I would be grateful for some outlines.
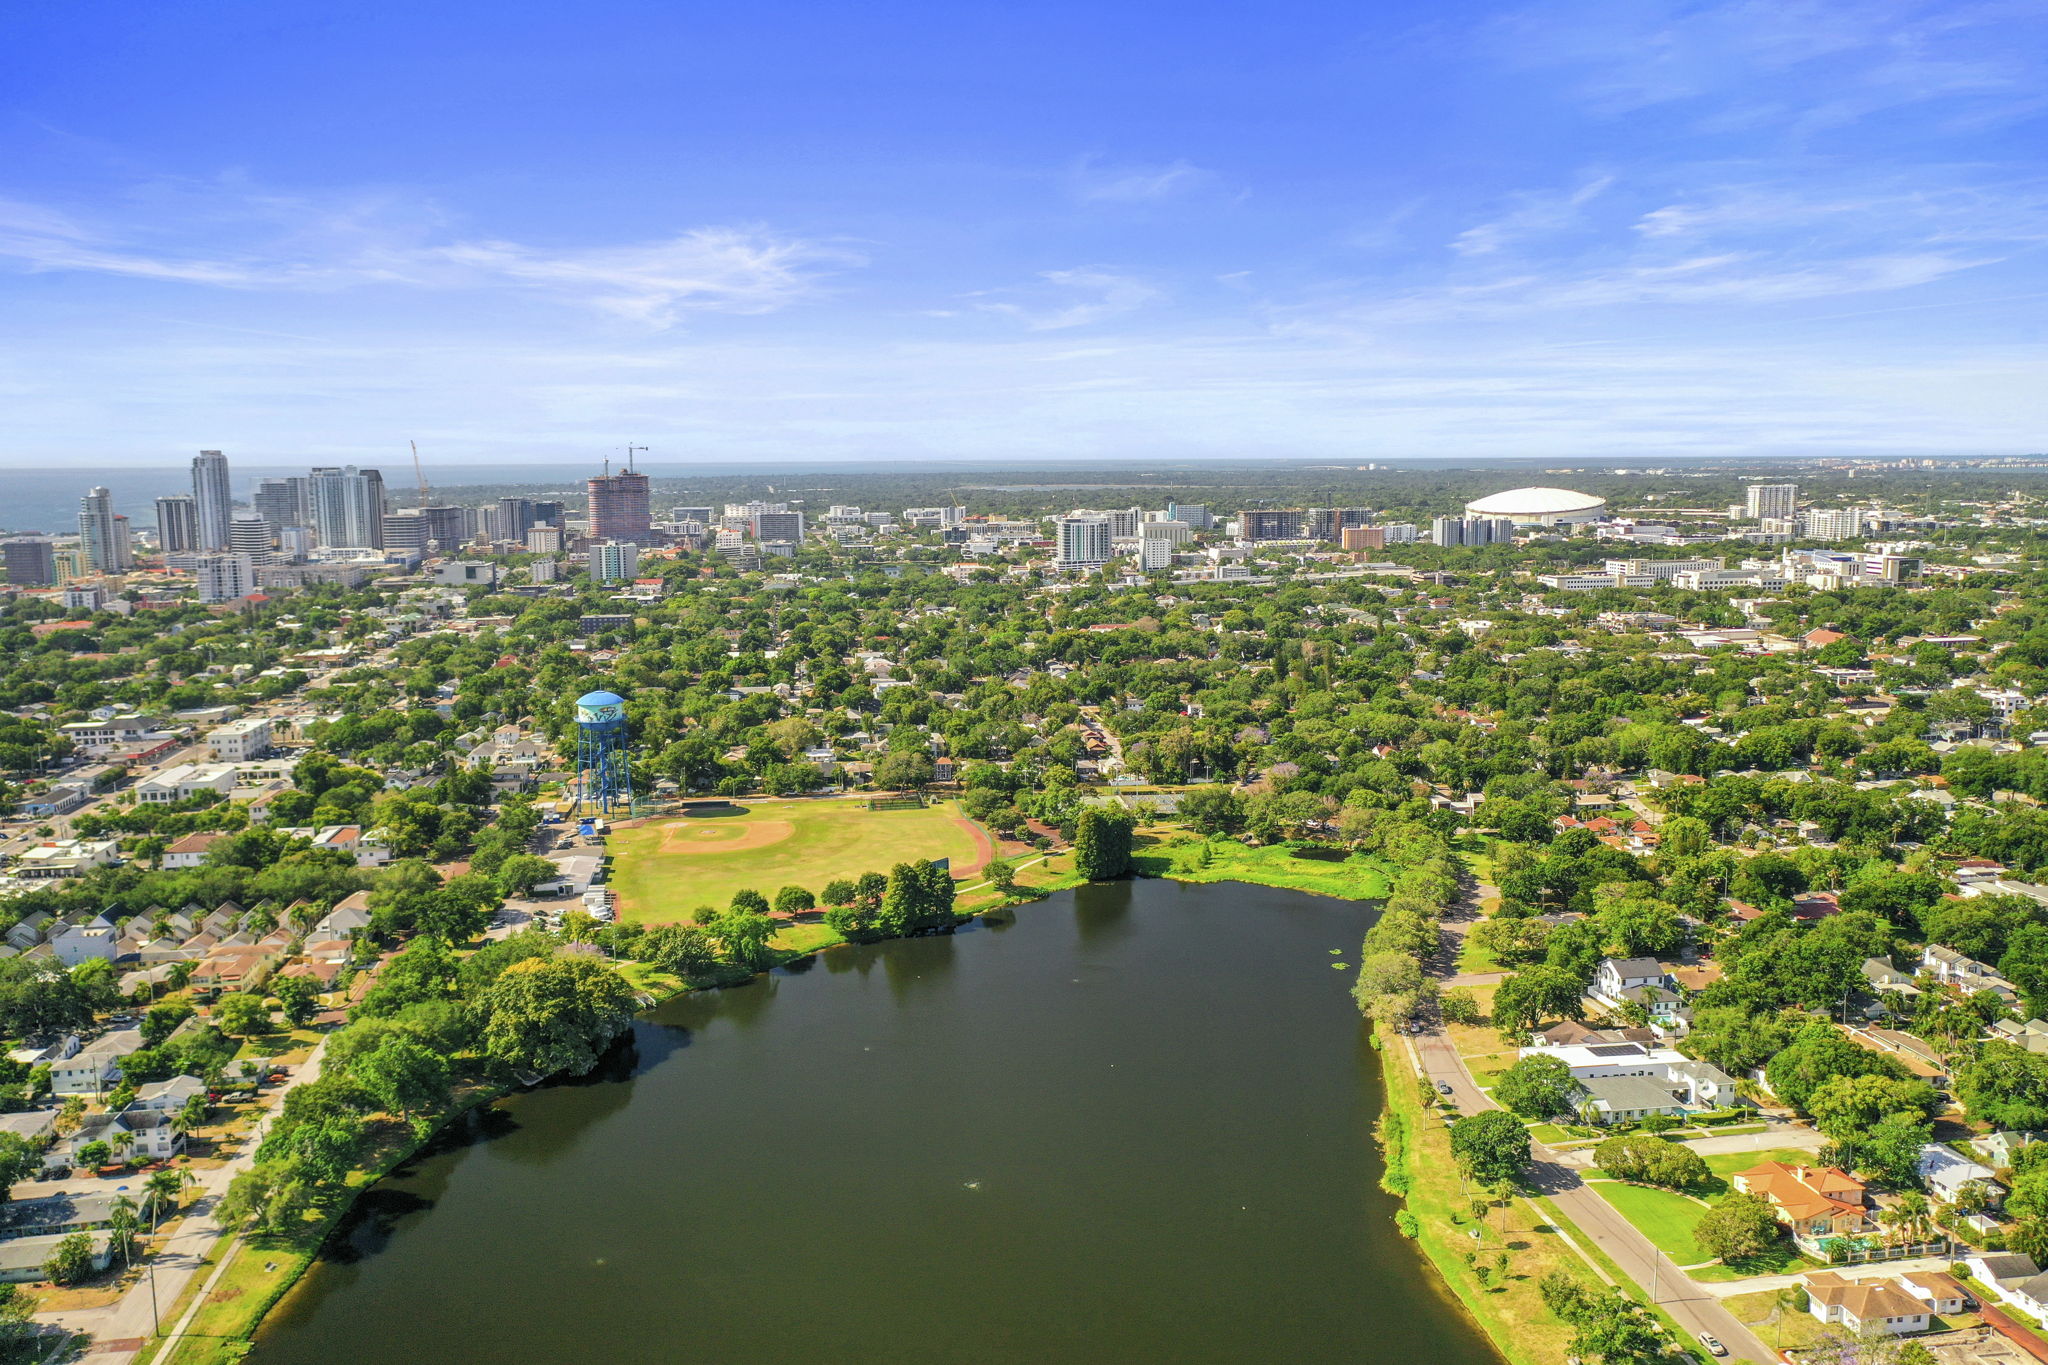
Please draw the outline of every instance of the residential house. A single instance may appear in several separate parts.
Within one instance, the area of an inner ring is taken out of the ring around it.
[[[182,1075],[162,1081],[147,1083],[139,1087],[129,1111],[144,1110],[172,1113],[179,1111],[193,1096],[206,1094],[206,1084],[197,1077]]]
[[[2032,1258],[2022,1254],[2008,1253],[1977,1253],[1965,1257],[1963,1263],[1975,1280],[1989,1289],[1996,1298],[2038,1319],[2048,1315],[2048,1274],[2044,1274]]]
[[[202,866],[208,852],[213,845],[228,836],[221,833],[192,833],[181,837],[166,848],[160,864],[165,869],[185,869]]]
[[[114,865],[119,862],[118,840],[46,840],[19,853],[8,874],[16,879],[47,880],[83,875],[97,867]]]
[[[1679,1092],[1667,1082],[1654,1077],[1624,1075],[1586,1078],[1577,1083],[1583,1096],[1580,1113],[1589,1120],[1602,1124],[1638,1122],[1652,1115],[1679,1117],[1687,1111]]]
[[[0,1205],[0,1239],[40,1236],[59,1236],[108,1228],[111,1223],[116,1193],[100,1194],[61,1194],[25,1199],[15,1199]]]
[[[99,1095],[119,1084],[121,1059],[143,1046],[140,1030],[124,1029],[108,1033],[88,1044],[75,1054],[51,1065],[51,1086],[54,1096]]]
[[[31,1144],[40,1143],[52,1134],[60,1111],[54,1108],[0,1114],[0,1133],[12,1134]]]
[[[1627,991],[1642,987],[1668,987],[1670,981],[1664,968],[1655,958],[1603,959],[1596,969],[1590,993],[1595,999],[1612,1007],[1619,1007]]]
[[[1974,1193],[1983,1197],[1985,1207],[1997,1208],[2006,1192],[1991,1168],[1961,1155],[1945,1144],[1929,1143],[1922,1147],[1916,1162],[1916,1169],[1930,1193],[1943,1203],[1952,1204]]]
[[[173,1114],[132,1105],[117,1114],[97,1114],[86,1117],[70,1135],[49,1148],[44,1157],[45,1169],[79,1165],[81,1150],[92,1142],[102,1141],[118,1152],[124,1147],[129,1158],[136,1161],[166,1160],[180,1153],[185,1145],[184,1137],[173,1128]]]
[[[51,934],[48,941],[57,960],[68,969],[93,959],[112,960],[117,956],[118,933],[114,927],[103,919],[97,919],[81,925],[66,924]]]
[[[2020,1150],[2044,1139],[2044,1133],[2020,1130],[2000,1130],[1976,1139],[1971,1145],[1979,1157],[1995,1169],[2010,1169],[2015,1165],[2017,1154]]]
[[[1989,966],[1939,944],[1928,944],[1923,951],[1921,968],[1939,982],[1952,987],[1966,995],[1989,989],[2007,1002],[2015,1002],[2019,996],[2012,983]]]
[[[6,945],[19,952],[24,951],[43,941],[45,928],[54,918],[48,911],[34,910],[24,916],[6,931],[4,938]]]
[[[1966,1311],[1970,1303],[1969,1293],[1962,1284],[1949,1274],[1937,1271],[1918,1271],[1900,1274],[1896,1281],[1902,1289],[1927,1305],[1930,1312],[1941,1315],[1952,1315]]]
[[[45,1279],[44,1265],[66,1238],[67,1234],[41,1234],[0,1239],[0,1282],[22,1283]],[[112,1259],[111,1232],[97,1231],[88,1234],[91,1270],[95,1273],[104,1271]]]
[[[353,939],[370,925],[372,919],[366,891],[359,891],[337,903],[332,910],[315,925],[309,934],[309,938]]]
[[[1995,1039],[2013,1044],[2037,1053],[2048,1053],[2048,1022],[2033,1018],[2023,1024],[2013,1019],[2002,1019],[1990,1027],[1989,1034]]]
[[[1853,1175],[1834,1167],[1820,1168],[1767,1161],[1732,1176],[1734,1189],[1766,1200],[1803,1251],[1823,1255],[1822,1244],[1832,1238],[1861,1236],[1870,1232],[1867,1186]]]
[[[1806,1274],[1803,1278],[1811,1314],[1822,1323],[1839,1324],[1858,1336],[1866,1331],[1894,1336],[1929,1329],[1930,1306],[1890,1278],[1850,1281],[1829,1270]]]

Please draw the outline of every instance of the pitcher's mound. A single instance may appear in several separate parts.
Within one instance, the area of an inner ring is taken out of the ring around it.
[[[725,853],[763,848],[786,840],[795,833],[795,824],[786,820],[759,820],[743,823],[687,824],[673,827],[664,832],[658,851],[663,853],[694,854]]]

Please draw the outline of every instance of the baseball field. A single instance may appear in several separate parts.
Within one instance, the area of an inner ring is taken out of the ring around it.
[[[606,843],[613,860],[611,879],[622,919],[648,923],[687,922],[698,907],[725,908],[736,891],[749,887],[772,899],[778,888],[795,884],[819,895],[828,881],[888,870],[893,864],[917,859],[949,858],[956,877],[979,868],[993,853],[986,834],[960,813],[956,802],[938,802],[920,809],[870,810],[864,800],[780,800],[741,798],[743,812],[696,818],[663,818],[613,828]]]

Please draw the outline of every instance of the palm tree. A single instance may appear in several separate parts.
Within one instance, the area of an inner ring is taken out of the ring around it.
[[[125,1166],[129,1158],[129,1154],[136,1141],[136,1135],[131,1131],[121,1128],[112,1135],[110,1142],[116,1156]]]
[[[130,1263],[131,1245],[138,1222],[138,1207],[134,1200],[124,1193],[117,1196],[111,1206],[109,1221],[113,1242],[120,1247],[124,1266]]]
[[[167,1167],[162,1171],[151,1171],[150,1178],[143,1182],[143,1189],[150,1192],[150,1200],[156,1207],[159,1223],[164,1215],[164,1205],[178,1201],[178,1193],[184,1189],[184,1178],[179,1171],[173,1171]]]

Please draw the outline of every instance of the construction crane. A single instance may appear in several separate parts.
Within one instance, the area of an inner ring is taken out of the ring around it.
[[[629,472],[634,469],[634,456],[636,452],[646,452],[649,448],[643,445],[635,445],[629,444],[626,448],[628,468]]]
[[[431,499],[430,490],[417,449],[416,442],[409,442],[419,488],[419,506],[423,509],[430,505]]]

